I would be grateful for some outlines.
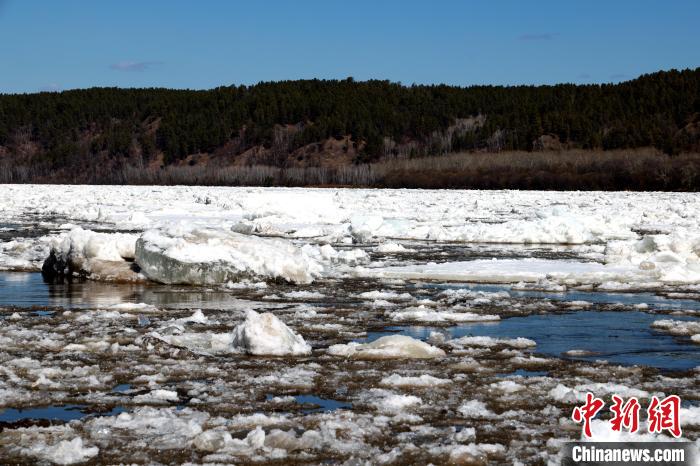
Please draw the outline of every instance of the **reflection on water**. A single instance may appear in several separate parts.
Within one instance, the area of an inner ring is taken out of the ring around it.
[[[467,323],[445,329],[426,326],[408,327],[390,327],[380,332],[369,332],[368,341],[390,333],[398,332],[425,340],[433,330],[443,332],[450,338],[473,335],[514,338],[523,337],[537,341],[535,352],[561,358],[569,350],[583,350],[574,358],[585,360],[604,359],[614,363],[646,365],[668,370],[686,370],[700,365],[700,345],[693,344],[688,337],[675,337],[650,329],[652,321],[670,317],[636,310],[620,312],[594,310],[598,303],[620,303],[630,307],[644,302],[652,309],[699,309],[700,303],[693,300],[664,298],[648,293],[618,293],[584,292],[553,293],[509,290],[511,296],[571,301],[582,300],[594,303],[590,309],[562,314],[549,314],[507,318],[497,323]],[[181,287],[152,284],[120,284],[89,281],[75,281],[71,283],[46,283],[39,273],[0,272],[0,305],[78,308],[90,307],[94,308],[123,303],[146,303],[162,308],[185,308],[234,309],[279,307],[279,304],[247,301],[236,297],[230,292],[199,287]],[[508,290],[506,286],[460,285],[473,290],[496,291]],[[52,316],[50,310],[35,310],[38,318]],[[691,317],[673,315],[675,320],[697,320]],[[446,288],[454,285],[421,284],[430,287]]]
[[[145,303],[164,308],[181,308],[204,307],[223,309],[239,309],[245,302],[226,292],[195,287],[176,287],[153,284],[135,284],[109,283],[86,280],[75,280],[71,282],[50,283],[45,281],[40,273],[0,272],[0,306],[38,307],[60,307],[71,308],[102,307],[122,303]]]
[[[446,332],[451,339],[469,335],[508,338],[524,337],[537,341],[535,352],[549,356],[562,357],[565,352],[573,349],[589,351],[592,355],[572,358],[591,361],[603,359],[615,363],[629,365],[645,365],[667,370],[688,370],[700,365],[700,346],[692,344],[688,337],[675,337],[650,329],[651,322],[665,317],[637,311],[616,312],[610,311],[598,312],[590,310],[559,314],[534,315],[508,318],[496,323],[470,323],[444,329],[420,326],[404,327],[387,327],[385,331],[368,333],[367,341],[371,341],[384,335],[397,332],[424,340],[434,331]],[[685,316],[672,316],[677,320],[696,320]]]

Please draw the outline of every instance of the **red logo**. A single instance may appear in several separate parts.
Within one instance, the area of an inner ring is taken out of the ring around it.
[[[652,397],[650,405],[647,410],[649,426],[649,432],[659,432],[666,430],[677,438],[681,436],[681,431],[679,414],[680,410],[680,398],[676,395],[671,395],[660,401],[656,396]]]
[[[648,409],[646,410],[648,430],[649,433],[660,433],[665,430],[678,439],[682,433],[680,425],[680,398],[676,395],[671,395],[660,401],[656,396],[652,396]],[[613,415],[610,421],[613,431],[621,432],[623,428],[632,433],[637,432],[639,428],[639,415],[641,408],[640,404],[636,397],[632,397],[625,402],[621,397],[616,394],[612,396],[613,403],[610,409]],[[606,404],[603,400],[595,397],[592,393],[587,391],[585,405],[575,407],[572,413],[572,419],[577,423],[583,422],[583,432],[586,438],[592,437],[591,428],[591,421]]]
[[[586,395],[586,403],[581,407],[575,407],[571,417],[575,422],[579,423],[583,421],[584,425],[583,430],[586,437],[591,437],[592,435],[590,427],[590,422],[603,407],[606,404],[600,399],[595,397],[592,393],[588,392]]]
[[[617,395],[613,395],[612,397],[614,404],[610,409],[613,413],[613,418],[609,421],[611,422],[613,431],[621,431],[623,427],[632,433],[638,432],[639,424],[639,419],[640,405],[636,397],[631,397],[623,406],[623,399]]]

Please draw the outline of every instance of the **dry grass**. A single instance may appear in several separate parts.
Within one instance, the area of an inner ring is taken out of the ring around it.
[[[535,152],[465,153],[419,158],[389,158],[376,163],[329,167],[281,168],[261,165],[251,166],[223,166],[207,165],[154,167],[131,166],[101,171],[97,169],[53,171],[45,169],[0,164],[0,181],[7,183],[43,182],[105,184],[265,186],[325,186],[329,185],[408,188],[536,189],[585,190],[673,190],[696,191],[700,188],[700,154],[683,154],[671,157],[652,149],[621,151],[593,151],[573,150],[557,152]]]

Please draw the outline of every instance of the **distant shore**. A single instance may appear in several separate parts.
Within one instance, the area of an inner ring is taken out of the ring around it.
[[[0,161],[0,183],[156,185],[254,186],[401,188],[445,189],[587,190],[680,191],[700,191],[700,154],[692,153],[668,156],[652,148],[630,150],[608,151],[574,150],[539,152],[460,153],[429,157],[411,158],[393,158],[370,164],[351,164],[328,167],[297,167],[283,168],[263,165],[245,166],[224,166],[213,164],[189,165],[176,165],[161,167],[126,166],[109,172],[89,166],[78,172],[63,169],[42,171]]]

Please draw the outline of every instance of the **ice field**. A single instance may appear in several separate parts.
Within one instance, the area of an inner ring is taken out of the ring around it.
[[[101,463],[516,464],[560,464],[562,444],[581,437],[581,426],[571,421],[571,411],[590,391],[609,402],[613,393],[624,397],[681,396],[682,440],[700,446],[700,195],[688,193],[626,193],[84,186],[1,185],[0,196],[0,456],[5,462],[61,464]],[[612,432],[608,412],[593,424],[594,440],[671,440],[666,434]]]

